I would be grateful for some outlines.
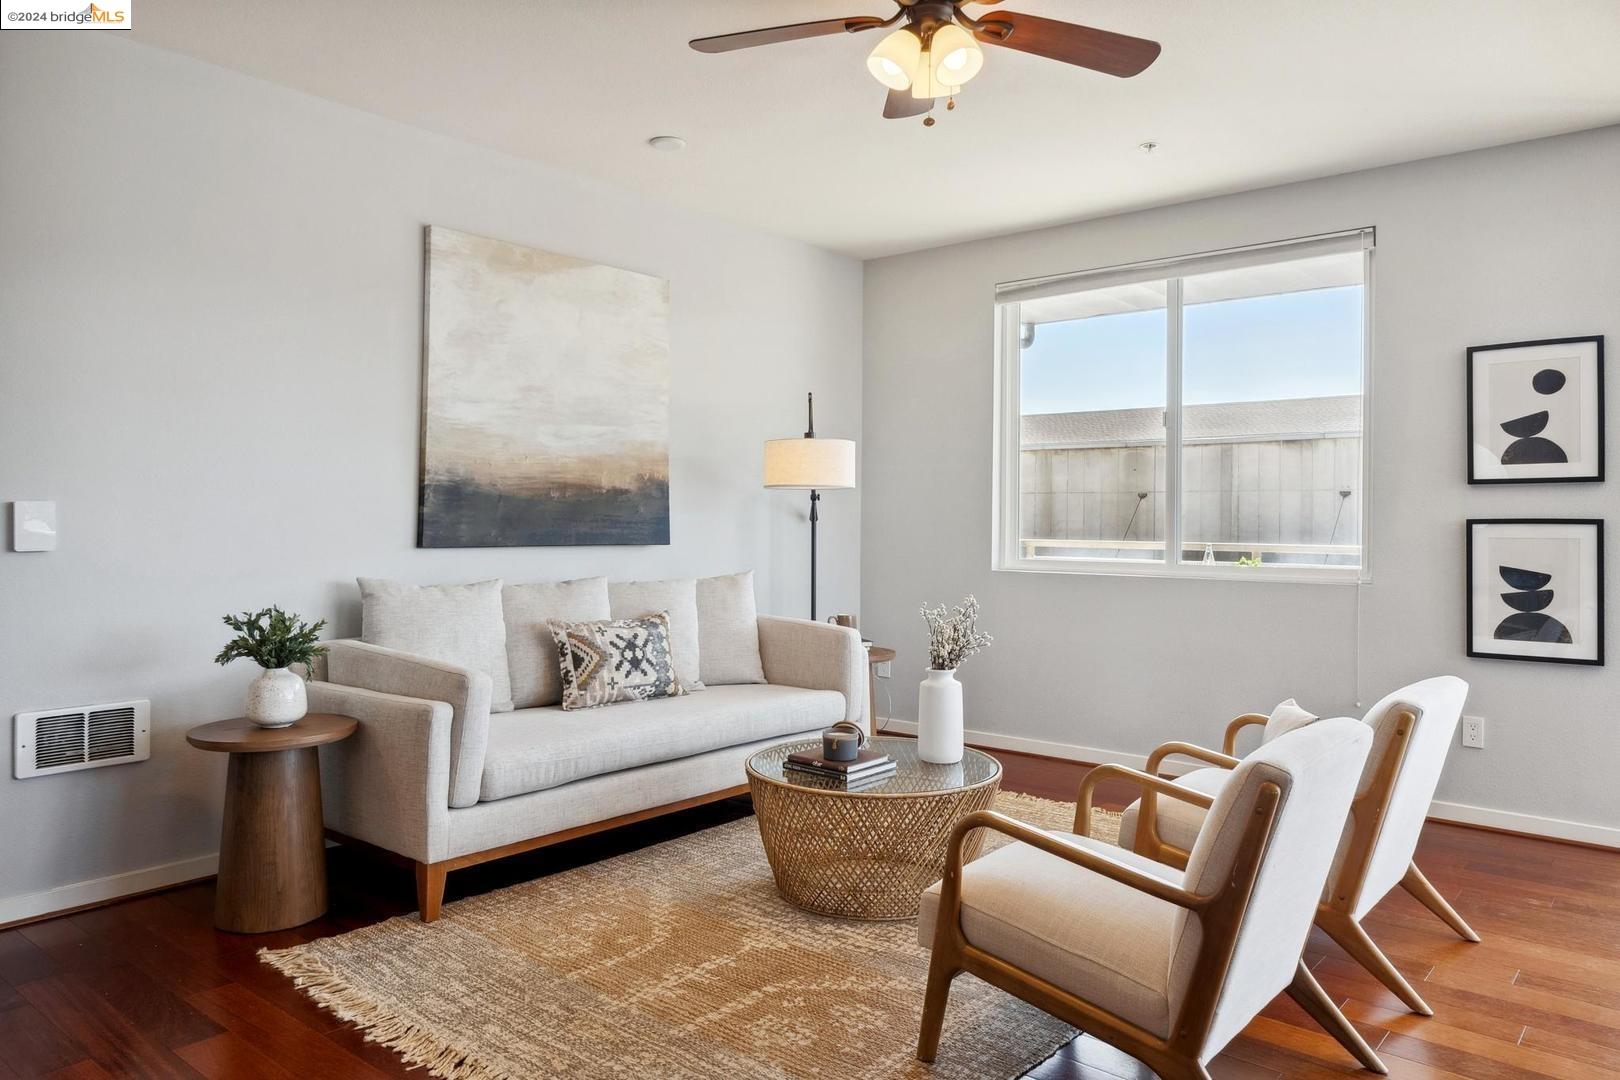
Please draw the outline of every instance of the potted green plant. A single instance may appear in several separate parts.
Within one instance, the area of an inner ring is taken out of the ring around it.
[[[317,641],[319,631],[327,624],[323,618],[311,625],[275,606],[259,611],[223,616],[223,622],[238,634],[226,643],[214,660],[222,666],[240,658],[250,659],[265,670],[249,684],[246,714],[248,720],[262,727],[273,728],[289,726],[307,713],[305,681],[309,664],[328,650]],[[302,664],[306,670],[303,676],[291,669],[292,664]]]

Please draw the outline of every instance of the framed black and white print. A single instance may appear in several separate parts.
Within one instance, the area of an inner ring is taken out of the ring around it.
[[[1470,484],[1572,482],[1595,482],[1604,480],[1604,423],[1603,336],[1592,336],[1478,346],[1467,349],[1468,389],[1468,480]]]
[[[1591,665],[1604,664],[1603,622],[1604,600],[1603,521],[1592,519],[1471,519],[1466,523],[1467,603],[1467,655],[1477,657]]]

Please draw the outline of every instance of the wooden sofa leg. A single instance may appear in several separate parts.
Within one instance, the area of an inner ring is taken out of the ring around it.
[[[1481,938],[1428,880],[1413,862],[1400,882],[1402,888],[1421,903],[1465,940],[1477,943]]]
[[[448,870],[443,864],[432,864],[417,862],[415,866],[416,891],[419,914],[422,922],[429,923],[436,921],[439,917],[446,883]]]
[[[1295,978],[1287,989],[1288,995],[1297,1003],[1324,1029],[1352,1054],[1366,1068],[1376,1073],[1387,1074],[1387,1068],[1373,1050],[1333,1003],[1302,961],[1298,965]]]

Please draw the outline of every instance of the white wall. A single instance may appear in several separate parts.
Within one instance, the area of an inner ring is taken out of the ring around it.
[[[1565,833],[1620,843],[1620,654],[1604,669],[1466,659],[1463,651],[1463,520],[1470,516],[1605,516],[1617,505],[1616,484],[1469,488],[1465,483],[1464,348],[1471,344],[1606,333],[1612,374],[1620,331],[1620,127],[1587,133],[1314,181],[889,258],[866,264],[862,629],[896,648],[895,713],[915,717],[915,682],[927,660],[917,605],[976,593],[995,646],[963,667],[971,730],[1138,755],[1169,738],[1216,739],[1227,718],[1296,695],[1313,711],[1356,711],[1407,680],[1452,672],[1472,683],[1469,710],[1488,718],[1486,750],[1453,750],[1438,798],[1453,803],[1606,827]],[[1371,584],[1368,588],[991,572],[992,286],[1003,281],[1370,225],[1376,227]],[[1511,827],[1564,827],[1507,816],[1475,815]],[[1607,638],[1618,652],[1611,586]]]
[[[804,391],[817,391],[819,431],[851,438],[860,432],[861,265],[847,258],[741,229],[143,46],[89,34],[5,34],[0,42],[0,345],[0,500],[58,499],[62,546],[53,554],[17,554],[0,552],[0,718],[26,709],[149,696],[155,728],[150,762],[42,779],[0,779],[0,922],[38,907],[205,869],[217,842],[224,760],[184,745],[187,727],[239,713],[249,667],[216,668],[221,613],[273,604],[332,620],[337,634],[358,632],[357,573],[416,581],[541,580],[600,573],[625,578],[757,570],[762,611],[804,615],[808,591],[806,506],[799,494],[760,489],[761,440],[802,432]],[[672,282],[671,545],[663,548],[415,550],[423,225],[429,222],[668,277]],[[858,498],[833,492],[824,501],[821,602],[825,610],[849,610],[858,598]],[[42,889],[176,863],[169,869],[41,898]]]

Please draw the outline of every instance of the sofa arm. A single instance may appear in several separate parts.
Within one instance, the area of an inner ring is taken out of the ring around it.
[[[448,806],[470,807],[478,802],[488,731],[492,683],[487,674],[437,660],[351,640],[328,641],[325,667],[327,682],[400,697],[448,703],[452,710],[449,749],[449,773]]]
[[[846,702],[845,718],[870,732],[867,655],[858,633],[853,629],[832,624],[784,617],[760,616],[758,620],[759,649],[767,683],[841,692]]]
[[[424,863],[444,859],[447,846],[448,800],[453,709],[448,702],[424,700],[324,682],[311,682],[307,687],[311,710],[350,715],[360,721],[353,736],[321,747],[322,810],[326,826],[340,833]]]

